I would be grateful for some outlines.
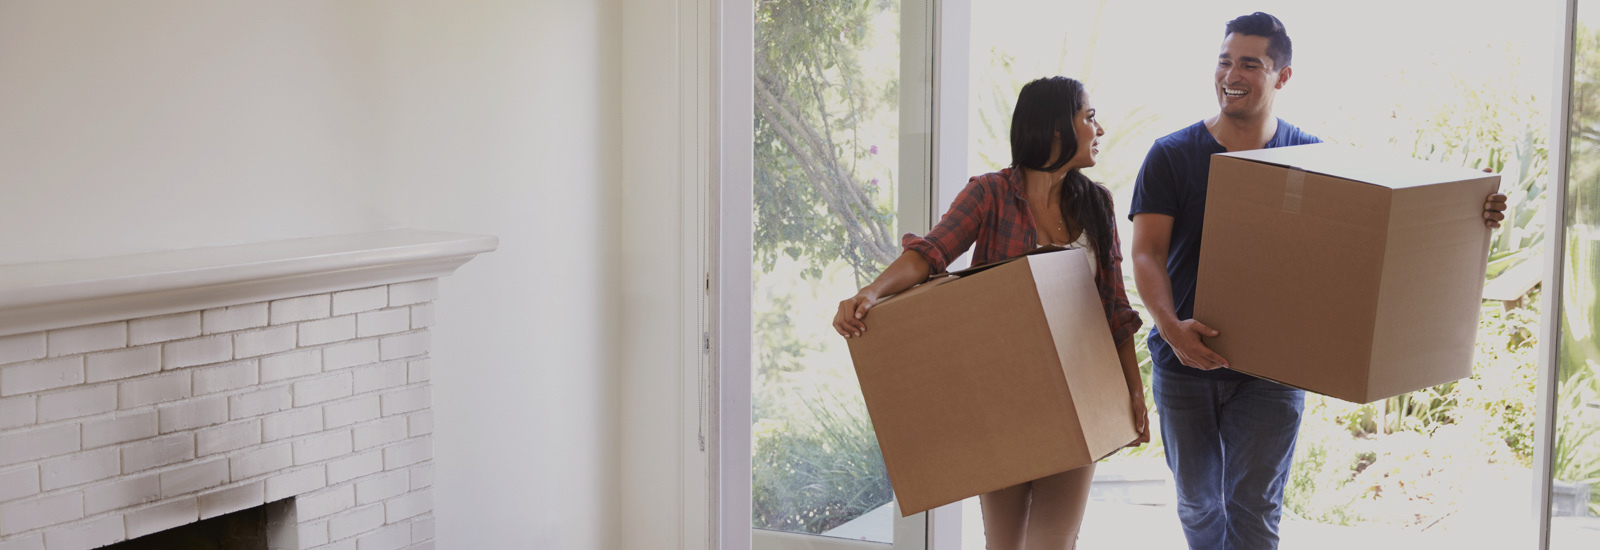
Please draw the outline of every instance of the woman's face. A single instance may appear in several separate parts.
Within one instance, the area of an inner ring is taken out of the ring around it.
[[[1072,159],[1066,164],[1065,169],[1080,169],[1094,166],[1099,152],[1098,145],[1098,137],[1104,135],[1104,130],[1095,118],[1096,113],[1086,92],[1081,97],[1081,108],[1073,119],[1073,126],[1077,139],[1078,149]]]

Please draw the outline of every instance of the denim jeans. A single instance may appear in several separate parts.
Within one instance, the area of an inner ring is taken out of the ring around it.
[[[1254,377],[1243,380],[1213,380],[1188,376],[1161,368],[1154,369],[1153,390],[1168,464],[1173,473],[1177,491],[1178,514],[1191,550],[1270,550],[1278,547],[1278,528],[1285,485],[1287,481],[1304,404],[1304,391]]]

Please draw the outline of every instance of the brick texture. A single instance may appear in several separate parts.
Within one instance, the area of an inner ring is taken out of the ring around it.
[[[98,547],[284,498],[296,498],[293,529],[309,547],[359,550],[425,548],[434,545],[430,337],[437,280],[423,280],[11,336],[0,337],[0,550]]]

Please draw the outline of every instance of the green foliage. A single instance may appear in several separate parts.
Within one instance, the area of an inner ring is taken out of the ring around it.
[[[1576,35],[1573,84],[1571,100],[1572,113],[1570,129],[1573,138],[1569,157],[1569,179],[1568,214],[1570,223],[1584,227],[1594,227],[1600,223],[1600,194],[1595,191],[1600,188],[1600,29],[1592,29],[1579,22]]]
[[[880,196],[880,185],[893,184],[863,174],[858,162],[876,153],[875,145],[862,142],[860,132],[878,111],[894,106],[898,80],[873,81],[864,75],[857,52],[870,45],[871,17],[886,10],[898,10],[897,3],[862,1],[758,0],[755,9],[755,204],[754,253],[757,264],[770,273],[780,254],[811,266],[802,274],[813,279],[821,277],[823,265],[842,259],[856,269],[858,280],[875,274],[899,254],[890,197]]]
[[[1595,388],[1597,375],[1594,370],[1579,370],[1571,377],[1563,381],[1559,391],[1557,408],[1560,412],[1557,429],[1557,437],[1552,458],[1554,477],[1562,481],[1600,486],[1600,407],[1600,394]],[[1600,516],[1600,489],[1591,493],[1590,515]]]
[[[1420,528],[1444,519],[1460,506],[1474,484],[1511,478],[1513,470],[1532,466],[1537,312],[1533,307],[1505,310],[1498,304],[1488,304],[1481,310],[1473,377],[1413,393],[1403,398],[1360,405],[1309,394],[1284,506],[1298,516],[1320,522],[1342,525],[1377,523]]]
[[[1371,459],[1343,427],[1338,417],[1342,411],[1328,405],[1333,402],[1321,396],[1308,394],[1302,425],[1285,494],[1284,506],[1286,513],[1296,517],[1334,525],[1353,525],[1361,521],[1356,504],[1360,497],[1358,490],[1352,483],[1354,475],[1371,463]]]
[[[852,400],[824,390],[800,394],[798,401],[802,406],[781,419],[769,418],[757,422],[754,431],[753,523],[756,528],[794,532],[821,533],[891,502],[893,497],[883,460],[864,405],[858,397]]]
[[[1487,168],[1502,175],[1501,193],[1508,195],[1507,221],[1494,233],[1487,276],[1491,280],[1510,269],[1541,254],[1544,231],[1544,216],[1539,215],[1544,203],[1549,170],[1547,117],[1537,108],[1537,99],[1531,95],[1513,92],[1520,88],[1511,83],[1521,78],[1519,61],[1511,58],[1509,73],[1467,76],[1451,75],[1455,99],[1433,106],[1415,131],[1411,153],[1413,157],[1476,169]]]
[[[757,369],[758,385],[767,386],[780,384],[782,374],[805,370],[803,360],[808,352],[820,349],[818,344],[801,339],[795,335],[793,318],[790,314],[793,298],[790,294],[772,298],[769,308],[754,312],[754,335],[757,340],[755,348],[758,354]]]
[[[1511,453],[1509,457],[1522,466],[1531,467],[1534,450],[1534,430],[1538,348],[1537,333],[1539,318],[1537,309],[1538,295],[1537,290],[1524,301],[1529,307],[1506,310],[1497,304],[1486,305],[1481,313],[1473,377],[1456,383],[1452,389],[1457,405],[1448,415],[1448,424],[1465,426],[1477,431],[1484,437],[1499,439]]]

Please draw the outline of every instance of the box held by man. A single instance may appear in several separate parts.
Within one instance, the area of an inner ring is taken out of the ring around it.
[[[1499,175],[1333,144],[1318,144],[1213,155],[1210,169],[1194,317],[1220,333],[1204,341],[1236,370],[1356,403],[1366,403],[1471,376],[1476,331],[1491,235],[1482,218],[1486,198],[1499,188]]]

